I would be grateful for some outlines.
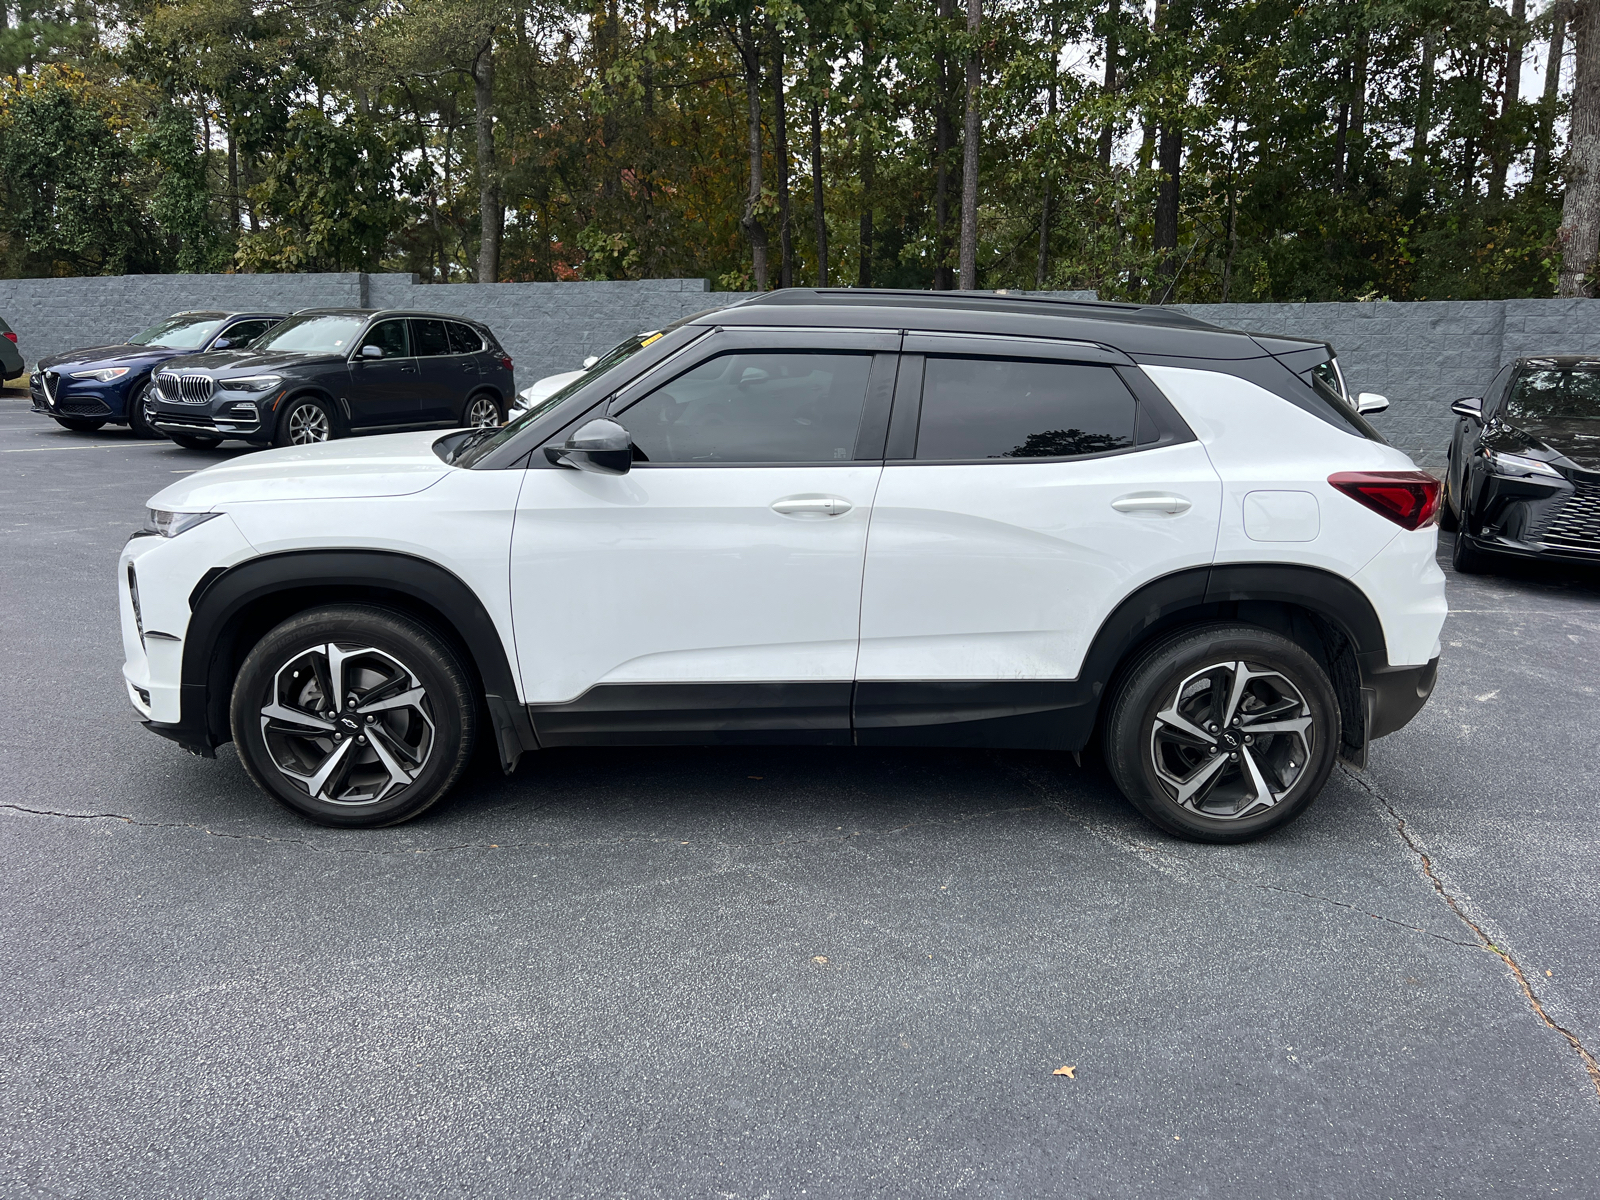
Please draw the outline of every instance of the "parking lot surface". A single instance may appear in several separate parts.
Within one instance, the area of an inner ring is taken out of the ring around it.
[[[1595,1196],[1600,1176],[1600,582],[1567,572],[1453,578],[1438,692],[1410,727],[1374,745],[1367,773],[1339,770],[1308,816],[1267,840],[1234,848],[1182,844],[1143,824],[1088,755],[801,749],[559,750],[528,756],[511,779],[484,763],[453,804],[400,829],[344,832],[309,826],[255,791],[228,747],[206,762],[141,729],[122,692],[114,581],[115,555],[156,489],[233,451],[196,454],[113,430],[74,436],[11,397],[0,401],[4,787],[0,806],[0,1195],[257,1197]]]

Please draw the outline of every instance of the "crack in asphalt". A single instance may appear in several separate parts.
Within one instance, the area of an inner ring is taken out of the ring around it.
[[[1549,1029],[1565,1039],[1585,1067],[1598,1098],[1600,1098],[1600,1064],[1575,1033],[1556,1022],[1547,1012],[1542,1001],[1532,987],[1524,970],[1513,955],[1494,941],[1476,920],[1469,916],[1463,903],[1445,885],[1430,856],[1410,831],[1407,822],[1376,783],[1341,765],[1341,770],[1364,789],[1388,813],[1401,840],[1417,860],[1423,873],[1450,910],[1474,935],[1477,947],[1496,955],[1512,975],[1536,1017]]]

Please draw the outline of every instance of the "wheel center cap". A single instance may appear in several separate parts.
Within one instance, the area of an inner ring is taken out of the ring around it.
[[[1237,748],[1240,743],[1238,735],[1231,731],[1223,732],[1222,739],[1225,745],[1230,749]]]
[[[360,727],[360,723],[351,717],[341,715],[338,719],[340,725],[347,731],[357,731]]]

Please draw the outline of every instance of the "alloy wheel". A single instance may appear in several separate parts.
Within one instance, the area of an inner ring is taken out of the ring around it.
[[[287,417],[288,440],[290,445],[302,445],[319,443],[328,441],[331,435],[329,418],[320,405],[306,403],[293,408]]]
[[[1283,801],[1307,768],[1314,749],[1313,715],[1300,689],[1282,672],[1241,661],[1214,663],[1186,677],[1157,712],[1150,737],[1149,751],[1156,775],[1176,804],[1203,817],[1231,821],[1263,812]]]
[[[493,427],[500,423],[500,416],[498,406],[492,398],[480,395],[471,402],[466,414],[466,425],[475,428]]]
[[[434,748],[436,730],[429,695],[414,672],[394,656],[373,647],[329,642],[300,652],[278,669],[259,715],[263,739],[272,763],[281,775],[313,800],[349,807],[377,804],[395,798],[420,776]]]

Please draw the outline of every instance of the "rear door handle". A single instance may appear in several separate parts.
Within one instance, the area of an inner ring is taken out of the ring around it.
[[[773,502],[770,507],[780,515],[804,518],[821,518],[842,515],[852,510],[853,504],[842,497],[830,496],[799,496],[781,499]]]
[[[1187,512],[1192,506],[1192,502],[1184,497],[1172,494],[1153,494],[1147,493],[1123,496],[1111,502],[1111,506],[1116,510],[1123,513],[1156,512],[1177,515]]]

